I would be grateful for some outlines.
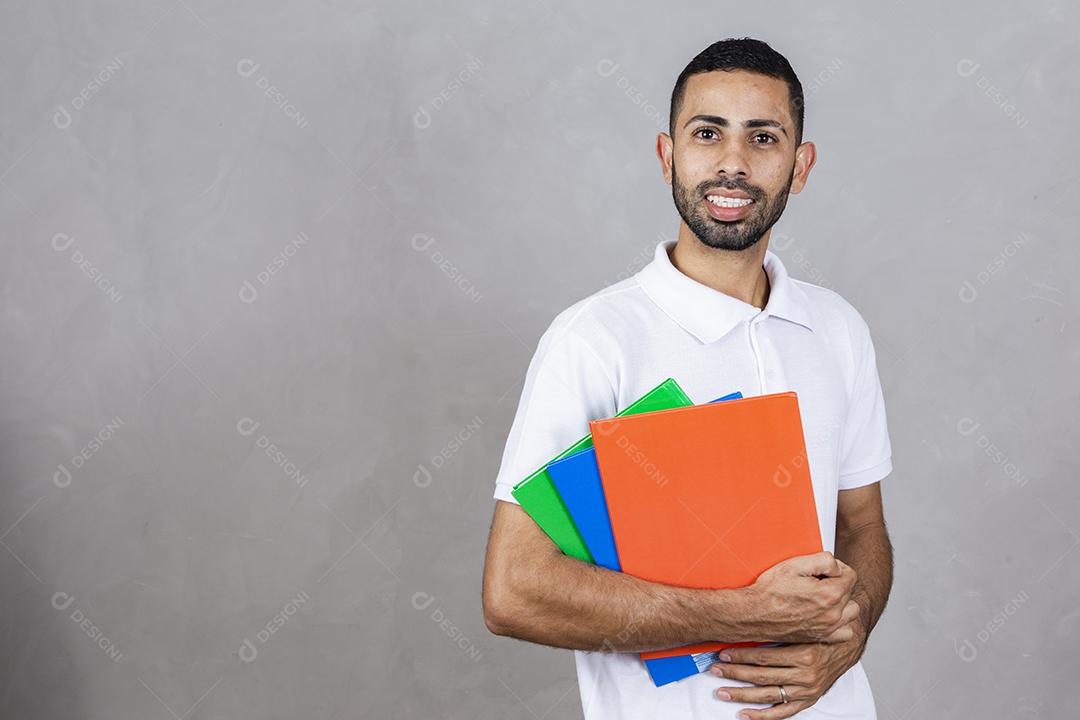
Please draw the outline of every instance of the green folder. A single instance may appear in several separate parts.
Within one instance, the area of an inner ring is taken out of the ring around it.
[[[555,543],[564,554],[590,563],[594,560],[556,489],[547,470],[548,462],[513,487],[511,493],[521,506]],[[616,417],[689,406],[694,404],[674,379],[668,378],[616,415]],[[593,446],[592,434],[587,434],[550,461],[553,462]]]

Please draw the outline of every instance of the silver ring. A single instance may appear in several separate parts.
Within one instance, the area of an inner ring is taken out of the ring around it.
[[[779,688],[783,704],[784,703],[788,703],[789,701],[786,691],[784,689],[783,685],[780,685]]]

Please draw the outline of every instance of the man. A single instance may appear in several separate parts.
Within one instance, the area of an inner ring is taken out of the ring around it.
[[[486,624],[496,634],[573,650],[586,720],[741,717],[768,720],[790,717],[876,719],[872,694],[859,658],[887,600],[892,581],[892,553],[883,518],[879,482],[893,469],[885,411],[870,331],[860,314],[836,292],[790,278],[779,258],[767,249],[772,227],[783,212],[789,193],[800,193],[815,162],[815,145],[802,141],[803,98],[801,85],[787,60],[763,42],[746,38],[718,41],[698,55],[680,74],[672,95],[669,133],[659,133],[656,151],[682,221],[677,240],[658,243],[653,260],[637,274],[581,300],[559,314],[541,338],[529,367],[496,482],[496,504],[485,564],[483,599]],[[747,396],[795,390],[798,396],[824,551],[778,563],[747,588],[702,590],[653,583],[564,556],[509,494],[513,485],[588,432],[588,419],[611,417],[669,375],[699,404],[736,390]],[[657,689],[637,653],[711,640],[774,642],[783,646],[731,648],[709,671]]]

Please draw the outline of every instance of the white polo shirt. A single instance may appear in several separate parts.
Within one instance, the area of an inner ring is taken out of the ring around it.
[[[542,336],[529,366],[496,481],[494,498],[514,503],[511,487],[588,432],[588,420],[611,417],[669,376],[675,379],[694,403],[704,403],[737,390],[748,396],[793,390],[797,393],[824,549],[834,552],[837,492],[879,481],[891,472],[891,447],[882,392],[869,328],[856,309],[832,290],[790,278],[778,256],[767,249],[763,264],[770,280],[770,295],[764,310],[700,284],[672,266],[669,254],[676,240],[658,243],[653,260],[638,273],[577,302],[558,314]],[[712,692],[719,687],[752,685],[704,673],[656,688],[637,653],[574,651],[585,720],[707,719],[734,717],[738,709],[770,706],[716,700]],[[814,706],[796,715],[801,720],[875,720],[875,705],[861,661],[848,670]]]

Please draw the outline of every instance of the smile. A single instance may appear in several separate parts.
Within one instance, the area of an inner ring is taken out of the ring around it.
[[[755,202],[751,199],[745,198],[731,198],[718,195],[711,195],[706,198],[709,202],[719,207],[732,208],[742,207]]]

